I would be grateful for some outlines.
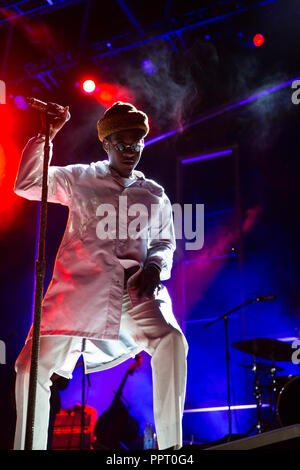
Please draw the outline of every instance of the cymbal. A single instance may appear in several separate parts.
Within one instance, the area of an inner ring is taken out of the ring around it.
[[[293,350],[290,344],[275,339],[265,338],[256,338],[254,339],[238,341],[231,344],[236,349],[249,354],[273,361],[291,361]]]

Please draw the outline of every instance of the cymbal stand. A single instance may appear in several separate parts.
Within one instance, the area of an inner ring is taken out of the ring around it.
[[[263,432],[262,406],[262,388],[259,374],[259,370],[257,366],[256,357],[257,356],[253,355],[253,359],[254,363],[253,364],[252,371],[254,372],[255,380],[253,386],[254,384],[254,390],[253,394],[254,394],[256,400],[257,418],[257,422],[252,426],[251,427],[246,434],[246,436],[250,436],[255,429],[258,434],[259,434]]]
[[[254,395],[256,400],[257,410],[257,422],[255,426],[259,435],[262,431],[262,424],[263,426],[262,417],[262,391],[259,373],[256,363],[256,356],[253,356],[254,363],[253,367],[253,371],[255,376],[254,389]]]
[[[252,300],[247,300],[242,304],[216,319],[213,320],[205,324],[204,327],[205,328],[214,324],[221,320],[224,320],[225,340],[226,365],[227,387],[227,392],[228,414],[228,426],[229,428],[228,441],[231,441],[232,437],[232,415],[231,404],[230,381],[230,361],[229,346],[228,323],[228,318],[231,314],[256,301],[256,299]]]
[[[276,424],[276,400],[278,383],[277,382],[277,374],[276,376],[277,369],[275,366],[275,364],[273,360],[272,367],[270,370],[271,374],[271,418],[273,423]]]

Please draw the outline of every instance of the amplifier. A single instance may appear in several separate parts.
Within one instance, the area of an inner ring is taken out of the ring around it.
[[[81,405],[75,405],[74,407],[66,410],[62,410],[56,415],[53,433],[52,444],[52,450],[80,450],[81,422]],[[85,404],[84,421],[83,448],[86,450],[91,449],[95,439],[94,434],[94,430],[97,419],[97,410]]]

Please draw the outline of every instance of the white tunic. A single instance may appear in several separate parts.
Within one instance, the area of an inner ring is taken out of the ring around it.
[[[132,178],[123,178],[108,165],[108,161],[98,161],[90,164],[77,164],[65,166],[49,166],[48,181],[48,201],[68,206],[69,214],[66,229],[56,257],[52,280],[43,299],[41,325],[41,336],[56,335],[77,336],[94,340],[118,340],[122,308],[124,273],[124,268],[136,264],[141,268],[128,280],[127,287],[133,284],[145,264],[151,260],[161,267],[161,281],[169,279],[176,245],[171,204],[162,186],[144,176],[142,172],[134,170]],[[41,200],[41,194],[44,140],[44,136],[31,138],[24,149],[15,185],[15,193],[30,200]],[[119,216],[120,196],[128,196],[121,201],[122,207],[126,199],[128,209],[134,204],[142,203],[147,209],[149,215],[147,227],[143,237],[137,238],[119,236],[119,227],[124,234],[125,227],[139,215],[130,215],[127,220]],[[115,208],[117,233],[114,228],[110,228],[110,238],[99,238],[99,221],[104,218],[99,215],[99,208],[104,208],[103,204],[110,204]],[[166,287],[162,287],[153,300],[161,305],[161,310],[167,322],[180,329],[173,314],[171,300]],[[154,220],[151,216],[151,204],[159,208],[162,218],[157,237],[152,238],[151,227]],[[127,289],[133,307],[146,300],[136,298],[134,291]],[[131,350],[135,349],[133,340],[127,340]],[[50,160],[52,156],[52,145],[51,143]]]

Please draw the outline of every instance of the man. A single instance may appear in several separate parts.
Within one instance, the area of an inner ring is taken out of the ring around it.
[[[148,117],[129,103],[116,102],[98,122],[98,135],[109,160],[61,167],[49,165],[48,201],[69,206],[68,222],[56,259],[52,280],[43,299],[39,364],[33,449],[46,449],[51,379],[53,373],[70,379],[79,356],[83,355],[86,373],[112,367],[144,350],[151,355],[154,415],[159,449],[182,447],[182,419],[185,396],[187,342],[172,312],[172,305],[167,289],[161,282],[169,278],[175,246],[175,236],[170,202],[162,187],[135,169],[141,157],[145,137],[149,130]],[[44,136],[40,134],[28,142],[24,150],[15,185],[15,193],[30,200],[40,200],[41,194]],[[24,449],[30,363],[31,329],[21,353],[16,362],[16,388],[17,422],[14,449]],[[60,110],[60,117],[53,119],[50,130],[51,140],[67,121],[68,106]],[[141,218],[135,216],[140,212],[145,212]]]

